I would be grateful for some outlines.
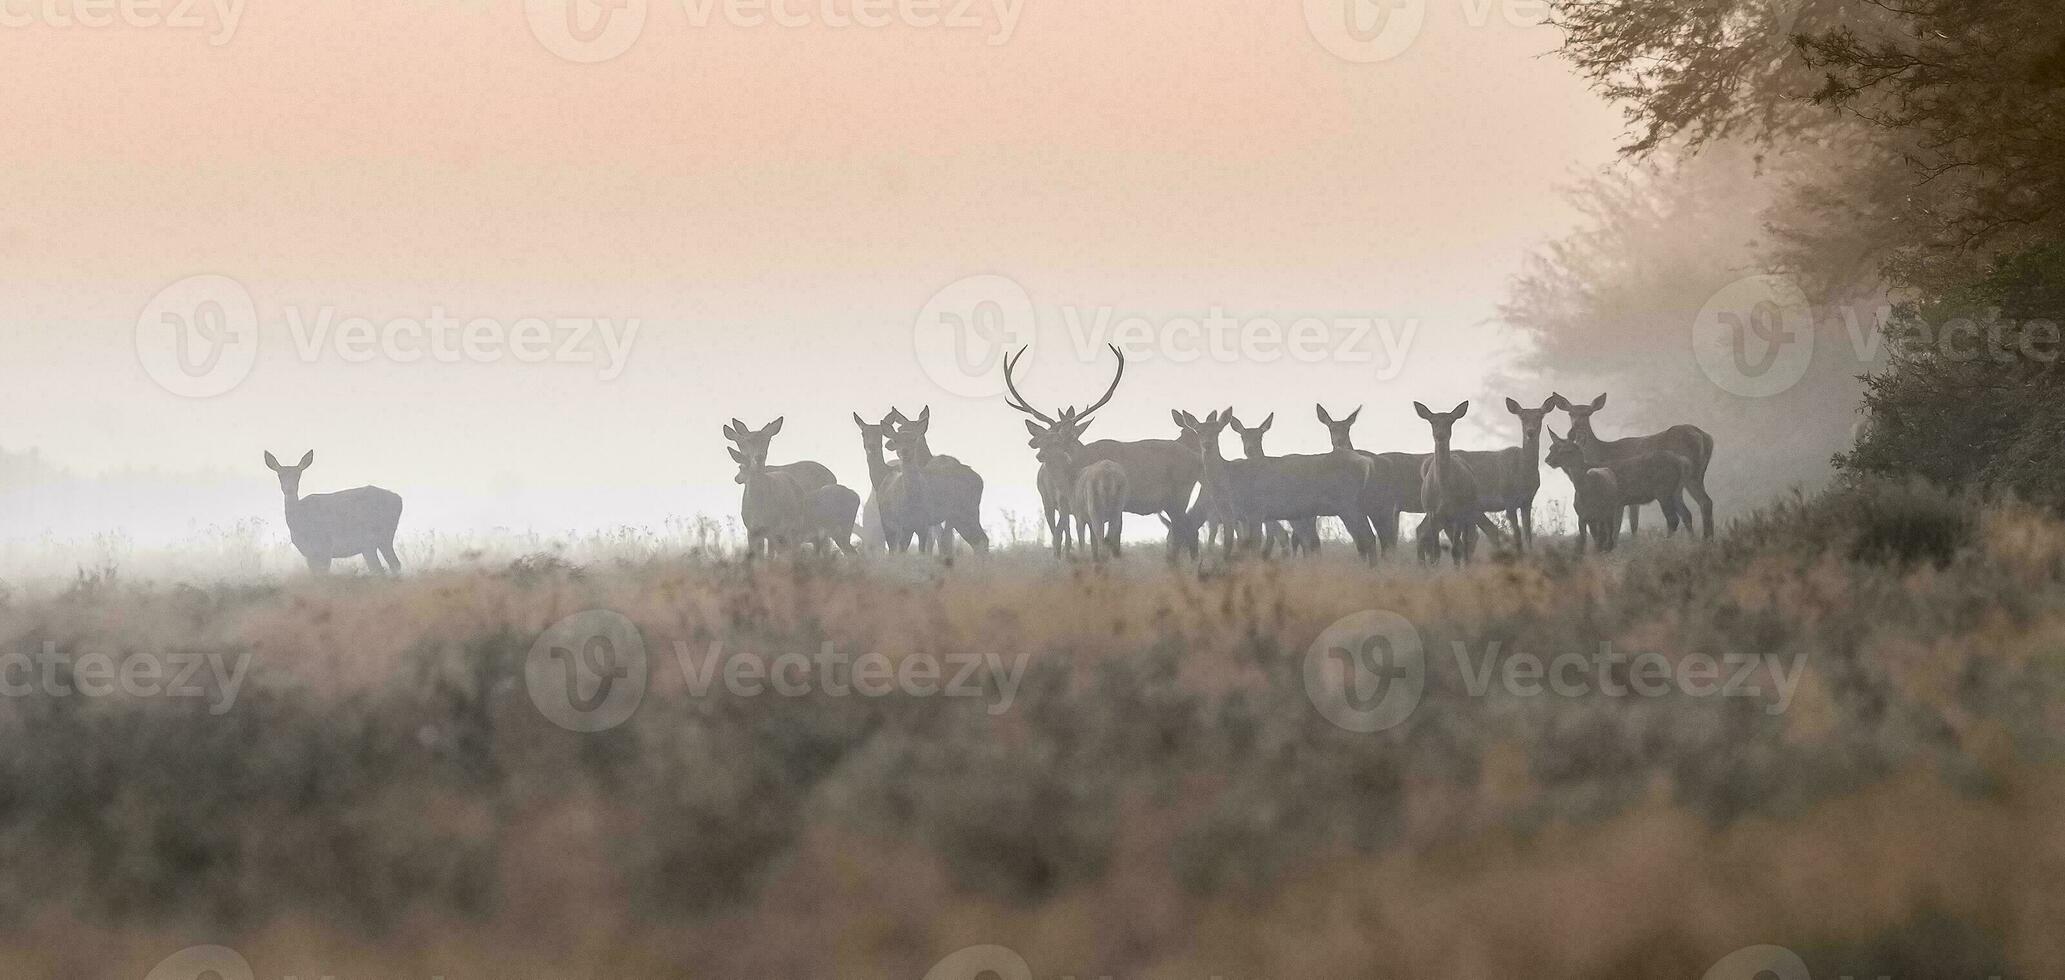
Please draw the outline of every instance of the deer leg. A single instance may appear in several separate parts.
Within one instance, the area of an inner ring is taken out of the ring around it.
[[[1377,557],[1376,541],[1369,515],[1357,511],[1340,515],[1341,520],[1353,540],[1359,557],[1366,563],[1373,564]],[[1314,536],[1316,540],[1316,521],[1314,527]]]
[[[1709,540],[1713,537],[1712,500],[1704,488],[1703,476],[1687,483],[1686,489],[1700,508],[1702,538]],[[1690,523],[1689,507],[1686,511],[1688,527]]]
[[[377,575],[386,575],[386,569],[379,557],[376,549],[370,549],[358,555],[365,563],[368,571]]]
[[[1125,511],[1121,510],[1109,519],[1107,533],[1107,545],[1112,555],[1115,559],[1121,555],[1121,543]]]
[[[975,555],[986,555],[989,548],[989,538],[975,517],[971,517],[956,526],[955,530],[970,547]]]
[[[391,538],[379,547],[379,551],[393,572],[399,573],[402,567],[394,548]]]
[[[1631,538],[1639,534],[1640,505],[1627,505],[1627,529]]]

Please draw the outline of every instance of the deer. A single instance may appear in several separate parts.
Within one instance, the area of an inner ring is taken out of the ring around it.
[[[837,483],[808,490],[797,472],[767,465],[764,459],[727,446],[727,451],[739,468],[735,481],[743,486],[741,514],[748,535],[747,558],[772,557],[784,551],[795,553],[808,541],[821,557],[829,552],[827,538],[849,556],[856,555],[851,538],[860,500],[856,492]]]
[[[1375,539],[1363,505],[1363,495],[1370,472],[1370,461],[1352,452],[1278,456],[1255,459],[1227,460],[1220,451],[1219,436],[1233,415],[1231,409],[1212,412],[1202,420],[1185,411],[1172,411],[1172,418],[1197,439],[1204,499],[1211,500],[1211,517],[1231,525],[1236,533],[1221,545],[1229,559],[1237,542],[1253,543],[1263,521],[1333,516],[1342,519],[1364,560],[1375,558]]]
[[[1030,420],[1025,420],[1029,435],[1028,445],[1036,450],[1036,459],[1040,464],[1036,477],[1036,487],[1041,497],[1043,519],[1049,531],[1052,548],[1056,559],[1063,558],[1072,545],[1072,518],[1076,512],[1072,502],[1079,470],[1073,459],[1080,439],[1071,439],[1069,430],[1061,428],[1047,429]],[[1089,423],[1086,419],[1072,433],[1078,437]]]
[[[1290,554],[1306,553],[1317,554],[1320,549],[1316,518],[1291,521],[1288,527],[1283,523],[1272,521],[1264,524],[1264,557],[1279,548]],[[1273,425],[1273,411],[1258,425],[1250,427],[1243,425],[1237,417],[1228,416],[1228,425],[1241,440],[1244,458],[1259,459],[1267,456],[1263,446],[1263,437]]]
[[[372,485],[330,493],[302,496],[299,489],[302,475],[314,462],[315,454],[311,449],[294,466],[282,466],[270,451],[263,453],[266,466],[276,473],[285,504],[285,519],[292,544],[303,555],[312,574],[327,574],[333,559],[362,556],[369,571],[381,574],[399,573],[401,566],[393,545],[404,504],[400,495]]]
[[[1668,536],[1673,535],[1682,521],[1690,533],[1693,515],[1680,496],[1692,473],[1693,464],[1682,455],[1667,450],[1653,450],[1594,467],[1575,438],[1567,439],[1550,430],[1552,444],[1547,457],[1548,466],[1563,470],[1575,489],[1574,509],[1579,521],[1577,552],[1585,553],[1587,533],[1596,540],[1601,553],[1615,550],[1622,510],[1654,501],[1663,508]]]
[[[1322,405],[1315,404],[1317,418],[1328,429],[1331,446],[1338,452],[1353,452],[1371,462],[1371,476],[1364,493],[1365,508],[1383,552],[1388,555],[1397,543],[1400,513],[1425,513],[1421,501],[1422,468],[1432,455],[1398,452],[1377,453],[1354,448],[1351,429],[1360,415],[1360,406],[1340,420],[1333,418]],[[1497,529],[1479,513],[1477,520],[1479,529],[1497,541]]]
[[[1470,403],[1466,400],[1447,413],[1434,412],[1418,401],[1414,402],[1415,412],[1430,425],[1435,450],[1422,466],[1420,495],[1426,516],[1418,536],[1420,557],[1425,561],[1437,557],[1438,539],[1442,533],[1448,534],[1450,555],[1458,566],[1472,558],[1479,521],[1483,520],[1478,482],[1472,469],[1451,447],[1453,425],[1466,415]]]
[[[1602,393],[1589,404],[1575,404],[1559,394],[1552,394],[1551,400],[1570,416],[1569,439],[1579,445],[1589,463],[1596,466],[1657,451],[1674,452],[1690,464],[1684,488],[1699,506],[1702,538],[1709,540],[1713,537],[1712,500],[1703,483],[1713,452],[1713,438],[1701,428],[1687,424],[1676,425],[1657,433],[1611,440],[1602,440],[1594,432],[1590,416],[1605,406],[1608,394]],[[1638,533],[1640,504],[1627,508],[1629,534]]]
[[[870,494],[863,508],[864,542],[871,546],[877,541],[889,552],[907,552],[914,538],[918,538],[922,551],[929,552],[932,541],[931,527],[919,527],[923,516],[918,513],[913,483],[904,479],[898,462],[885,459],[884,448],[900,414],[893,410],[879,423],[869,423],[854,412],[851,417],[860,432],[869,472]]]
[[[1077,464],[1084,466],[1106,459],[1118,464],[1128,478],[1124,511],[1131,514],[1159,515],[1168,529],[1166,556],[1171,563],[1184,553],[1197,556],[1196,529],[1190,515],[1191,499],[1200,482],[1201,464],[1195,436],[1185,431],[1177,439],[1109,440],[1083,443],[1081,437],[1093,414],[1110,402],[1124,376],[1126,357],[1116,345],[1106,344],[1117,360],[1117,368],[1105,393],[1086,408],[1062,407],[1053,416],[1033,408],[1015,386],[1014,368],[1029,348],[1022,347],[1004,360],[1004,379],[1008,393],[1005,405],[1029,417],[1025,425],[1034,442],[1048,440],[1074,451]]]
[[[1537,408],[1525,408],[1509,396],[1504,400],[1506,409],[1521,420],[1522,437],[1520,445],[1492,451],[1457,451],[1457,455],[1477,475],[1483,511],[1504,513],[1514,534],[1516,549],[1524,552],[1533,539],[1532,506],[1540,487],[1541,433],[1545,415],[1556,408],[1556,398],[1553,394]]]
[[[951,456],[933,454],[928,441],[930,410],[927,405],[917,419],[902,422],[887,436],[888,446],[898,456],[900,464],[899,482],[908,485],[922,543],[930,536],[950,563],[953,555],[952,535],[957,534],[979,555],[987,553],[989,540],[980,523],[980,503],[985,483],[975,471]],[[892,411],[892,417],[902,417],[900,412]]]
[[[837,483],[836,478],[829,468],[819,463],[808,460],[776,465],[766,464],[772,438],[781,432],[784,424],[784,417],[778,417],[760,430],[754,430],[733,417],[722,430],[726,438],[735,444],[741,454],[755,458],[771,473],[792,475],[797,478],[799,486],[811,490]]]
[[[1087,541],[1093,562],[1102,563],[1107,553],[1115,558],[1120,556],[1127,478],[1123,469],[1114,461],[1106,459],[1092,462],[1077,469],[1069,500],[1076,523],[1076,538],[1081,541]]]

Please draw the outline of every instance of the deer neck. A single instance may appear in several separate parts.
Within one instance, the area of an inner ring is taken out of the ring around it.
[[[903,456],[906,468],[921,468],[928,465],[934,458],[928,444],[921,439]]]
[[[864,439],[864,451],[866,456],[871,489],[879,495],[889,479],[889,467],[885,457],[882,440],[878,438]]]
[[[1353,452],[1352,437],[1346,433],[1330,433],[1330,440],[1332,449],[1337,452]]]
[[[1454,456],[1451,449],[1451,437],[1436,438],[1433,458],[1436,473],[1439,474],[1444,483],[1449,481],[1454,471]]]

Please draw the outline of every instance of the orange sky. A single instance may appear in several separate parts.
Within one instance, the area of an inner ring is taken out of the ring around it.
[[[1368,446],[1419,446],[1410,399],[1449,403],[1475,394],[1505,342],[1485,321],[1526,250],[1573,223],[1555,188],[1610,163],[1619,121],[1553,58],[1554,31],[1508,23],[1527,7],[1430,0],[1418,37],[1394,59],[1356,64],[1328,52],[1293,1],[1192,4],[1024,0],[1014,30],[824,26],[825,0],[789,1],[812,27],[696,25],[682,2],[654,2],[628,51],[594,65],[561,59],[533,34],[520,0],[238,4],[236,29],[69,24],[73,0],[0,0],[0,63],[8,201],[0,211],[0,313],[9,422],[0,440],[87,470],[126,465],[247,470],[264,487],[259,451],[323,453],[311,489],[378,481],[434,502],[424,520],[464,520],[466,497],[494,496],[518,520],[595,526],[654,517],[581,505],[580,487],[650,488],[657,509],[714,509],[732,494],[719,428],[726,417],[790,419],[775,456],[817,456],[856,485],[864,479],[848,413],[932,404],[936,446],[977,466],[1005,500],[1028,495],[1033,467],[1014,416],[993,398],[957,398],[928,377],[913,349],[913,320],[940,287],[975,273],[1006,275],[1031,295],[1040,323],[1027,381],[1049,403],[1094,395],[1108,367],[1072,347],[1062,313],[1109,307],[1158,322],[1219,307],[1238,317],[1378,317],[1417,328],[1402,370],[1382,381],[1369,363],[1139,360],[1101,426],[1106,436],[1166,435],[1169,407],[1278,411],[1282,452],[1323,447],[1310,403],[1364,404]],[[366,362],[296,355],[288,321],[324,309],[379,322],[440,307],[459,317],[608,317],[642,324],[620,375],[606,380],[589,364]],[[193,400],[163,390],[139,364],[137,318],[163,286],[203,272],[232,277],[252,295],[262,342],[251,375],[226,394]]]

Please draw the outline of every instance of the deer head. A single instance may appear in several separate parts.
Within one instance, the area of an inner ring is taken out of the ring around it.
[[[1215,411],[1200,419],[1185,411],[1172,410],[1172,417],[1178,425],[1197,440],[1203,458],[1210,459],[1218,454],[1219,447],[1219,434],[1231,421],[1233,410],[1229,407],[1223,411]]]
[[[759,475],[765,468],[765,453],[757,457],[728,446],[726,450],[739,467],[734,483],[745,485],[753,478]]]
[[[1468,413],[1469,402],[1466,400],[1447,413],[1433,412],[1420,402],[1413,402],[1416,413],[1430,424],[1437,451],[1445,450],[1451,442],[1453,425]]]
[[[1547,431],[1552,442],[1545,461],[1552,468],[1561,469],[1573,473],[1586,467],[1582,453],[1575,439],[1559,436],[1552,429]]]
[[[1123,352],[1113,344],[1106,344],[1117,359],[1118,364],[1113,378],[1104,394],[1086,408],[1061,407],[1053,417],[1034,409],[1016,388],[1013,373],[1016,365],[1029,348],[1023,346],[1016,354],[1006,357],[1003,367],[1006,386],[1009,394],[1006,405],[1045,424],[1047,429],[1055,438],[1070,441],[1078,441],[1092,414],[1109,402],[1122,379],[1126,363]]]
[[[1237,418],[1229,414],[1226,419],[1228,426],[1234,430],[1242,441],[1244,454],[1250,458],[1260,458],[1264,456],[1263,437],[1272,425],[1274,416],[1273,412],[1258,425],[1251,427],[1244,426]]]
[[[892,423],[892,418],[902,418],[901,413],[893,409],[890,416],[884,418],[884,427],[894,424],[894,429],[887,435],[889,448],[902,459],[908,460],[912,455],[921,453],[929,456],[927,436],[929,429],[930,411],[927,405],[917,418]]]
[[[1538,444],[1546,414],[1556,409],[1561,397],[1552,393],[1538,408],[1531,409],[1523,407],[1511,397],[1505,398],[1505,404],[1509,412],[1517,416],[1521,422],[1523,437],[1523,445]]]
[[[765,464],[772,438],[780,432],[784,423],[784,417],[779,417],[766,426],[756,431],[734,418],[722,429],[725,437],[736,445],[740,453],[755,460],[760,466]]]
[[[1360,406],[1342,419],[1333,419],[1322,405],[1315,404],[1317,418],[1329,429],[1330,445],[1336,450],[1344,451],[1353,449],[1350,431],[1359,416]]]
[[[298,489],[302,474],[313,463],[314,455],[312,450],[306,453],[296,465],[284,467],[270,451],[264,452],[264,460],[267,467],[276,473],[283,493],[290,500],[299,500]]]
[[[1607,399],[1607,393],[1602,393],[1590,403],[1585,405],[1574,404],[1559,394],[1553,393],[1550,397],[1554,407],[1564,410],[1570,417],[1569,437],[1572,441],[1597,438],[1592,426],[1591,415],[1604,407]]]

